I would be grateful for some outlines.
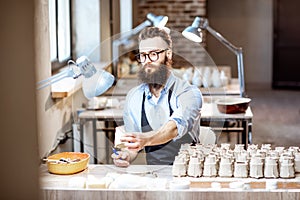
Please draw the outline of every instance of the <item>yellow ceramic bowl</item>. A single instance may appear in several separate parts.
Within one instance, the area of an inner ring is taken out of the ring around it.
[[[52,155],[47,158],[47,164],[48,170],[50,173],[59,174],[72,174],[77,173],[86,169],[89,162],[90,155],[86,153],[74,152],[62,152],[64,153],[60,153]],[[58,161],[62,159],[67,161],[69,162],[60,162]]]

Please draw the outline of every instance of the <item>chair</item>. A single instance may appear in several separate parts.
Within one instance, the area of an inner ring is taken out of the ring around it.
[[[210,128],[212,127],[200,126],[200,133],[199,137],[201,145],[202,144],[216,144],[217,142],[217,136],[215,132]]]

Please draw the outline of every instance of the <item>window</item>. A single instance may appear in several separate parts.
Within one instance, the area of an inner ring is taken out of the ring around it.
[[[130,31],[132,28],[132,9],[133,11],[132,4],[132,0],[120,0],[120,32],[122,33]]]
[[[66,63],[71,57],[71,22],[70,24],[71,19],[70,8],[71,8],[70,4],[70,0],[49,0],[49,20],[50,42],[50,55],[52,66],[52,70],[55,70],[61,67],[66,65]]]

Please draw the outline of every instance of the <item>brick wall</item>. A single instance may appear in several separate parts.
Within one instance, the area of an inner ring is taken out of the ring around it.
[[[201,16],[206,17],[206,8],[207,0],[138,0],[137,2],[138,4],[136,8],[137,18],[138,23],[142,23],[145,19],[147,14],[150,12],[156,15],[165,15],[169,17],[168,22],[166,26],[171,29],[171,34],[173,41],[174,63],[174,67],[186,67],[192,65],[196,66],[206,65],[209,61],[209,59],[205,52],[205,41],[200,45],[187,40],[180,34],[186,27],[191,25],[193,21],[196,16]]]

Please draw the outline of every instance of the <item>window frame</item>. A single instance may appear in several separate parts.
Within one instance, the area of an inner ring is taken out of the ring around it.
[[[55,38],[55,44],[56,52],[55,59],[51,61],[51,69],[52,73],[54,73],[67,65],[68,60],[72,59],[73,55],[72,42],[72,31],[73,33],[72,26],[72,1],[70,0],[63,0],[65,1],[69,1],[69,8],[68,6],[69,14],[69,18],[68,16],[69,21],[70,22],[68,22],[70,26],[69,29],[70,30],[69,35],[69,47],[70,49],[69,56],[64,59],[60,61],[59,58],[59,22],[58,5],[58,1],[60,0],[53,0],[55,3]],[[51,19],[50,12],[50,8],[49,11],[49,24],[50,22],[50,17]],[[49,32],[51,31],[49,25]],[[51,42],[51,35],[50,37],[50,44]],[[51,50],[50,49],[50,54],[51,54]],[[50,60],[51,58],[51,56],[50,55]],[[51,44],[50,47],[51,49]]]

